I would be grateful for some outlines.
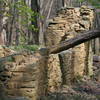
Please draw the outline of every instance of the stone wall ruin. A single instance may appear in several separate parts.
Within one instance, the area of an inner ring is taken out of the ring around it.
[[[82,8],[68,8],[62,9],[58,12],[57,16],[50,20],[49,25],[46,32],[45,33],[45,42],[47,47],[50,46],[55,45],[62,42],[62,41],[67,40],[74,37],[80,33],[91,29],[93,25],[94,16],[94,12],[93,9],[89,8],[85,6],[80,7]],[[73,48],[66,51],[60,53],[60,59],[62,63],[61,66],[62,71],[64,70],[63,74],[65,82],[63,83],[66,84],[70,84],[66,81],[72,80],[76,77],[75,76],[91,75],[93,74],[92,69],[92,51],[91,44],[92,43],[88,42],[79,45]],[[73,76],[75,77],[72,77]]]
[[[24,97],[30,100],[39,100],[41,96],[43,96],[47,94],[48,93],[53,93],[59,91],[61,87],[72,84],[73,80],[78,76],[88,75],[89,73],[91,76],[92,72],[91,53],[91,49],[90,42],[86,43],[84,43],[80,45],[70,49],[62,52],[58,54],[52,54],[48,56],[45,56],[41,55],[39,51],[37,51],[33,53],[28,52],[24,52],[20,54],[11,56],[7,58],[4,56],[8,56],[10,53],[9,49],[8,49],[7,53],[4,48],[5,47],[0,47],[0,57],[4,57],[1,63],[1,60],[0,62],[0,82],[4,84],[5,89],[3,90],[6,94],[6,96],[11,98],[18,97]],[[45,40],[46,46],[51,46],[59,43],[62,41],[67,40],[74,37],[81,32],[91,29],[93,24],[94,17],[94,13],[93,9],[91,9],[85,6],[80,7],[82,8],[65,8],[60,10],[57,14],[57,16],[50,20],[49,25],[45,33]],[[8,50],[9,52],[7,55]]]

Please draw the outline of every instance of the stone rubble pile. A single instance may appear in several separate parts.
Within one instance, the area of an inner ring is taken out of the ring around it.
[[[12,54],[17,53],[15,51],[8,48],[4,46],[1,46],[0,44],[0,57],[3,57],[8,56]]]

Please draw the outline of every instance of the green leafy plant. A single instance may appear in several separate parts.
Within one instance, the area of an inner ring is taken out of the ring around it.
[[[25,50],[30,51],[35,51],[39,49],[39,46],[37,45],[19,45],[17,46],[11,46],[10,48],[17,51],[21,51]]]
[[[25,0],[20,0],[18,1],[11,5],[11,6],[17,10],[18,15],[23,17],[23,20],[20,21],[20,23],[22,26],[26,26],[29,22],[35,22],[35,20],[36,22],[35,17],[39,17],[39,13],[32,10],[24,1]],[[29,24],[31,25],[27,26],[30,30],[36,30],[34,31],[38,30],[37,27],[33,26],[35,25]],[[31,27],[31,28],[30,29],[30,27]]]
[[[12,62],[15,60],[11,57],[9,57],[8,56],[7,61]]]

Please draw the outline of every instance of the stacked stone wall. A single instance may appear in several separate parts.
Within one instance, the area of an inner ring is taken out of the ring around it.
[[[89,8],[85,6],[80,7],[82,8],[66,8],[59,10],[57,16],[50,20],[49,25],[46,32],[45,33],[45,43],[47,47],[54,45],[55,45],[62,42],[62,41],[67,40],[74,37],[79,34],[85,31],[87,31],[91,29],[93,25],[94,16],[94,12],[93,9]],[[63,84],[70,84],[70,81],[74,79],[75,77],[79,76],[87,75],[91,75],[93,74],[92,67],[92,53],[91,44],[89,41],[88,43],[84,43],[77,46],[66,51],[67,52],[62,52],[58,55],[60,55],[61,64],[62,74],[64,82]],[[73,75],[74,77],[72,77]]]
[[[4,91],[6,95],[4,95],[8,97],[6,98],[13,98],[18,97],[16,98],[22,97],[22,98],[24,97],[28,99],[29,100],[35,100],[39,99],[40,96],[45,95],[46,84],[45,83],[46,74],[45,69],[45,58],[40,55],[39,52],[34,53],[34,54],[28,52],[24,52],[21,54],[15,55],[10,57],[10,56],[7,58],[2,58],[5,59],[1,62],[0,63],[1,64],[0,67],[0,79],[3,84],[5,89],[4,89],[3,93]]]

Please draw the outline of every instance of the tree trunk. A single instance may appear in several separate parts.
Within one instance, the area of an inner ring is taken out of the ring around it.
[[[39,32],[33,30],[32,36],[33,34],[33,38],[32,42],[35,44],[39,44]],[[39,8],[37,0],[31,0],[31,7],[33,11],[38,12],[39,12]],[[38,26],[37,21],[38,19],[36,15],[35,18],[35,22],[32,21],[32,25],[36,26],[34,27],[37,28]]]
[[[2,22],[3,18],[3,4],[1,0],[0,3],[0,44],[2,44],[2,32],[3,26]]]

